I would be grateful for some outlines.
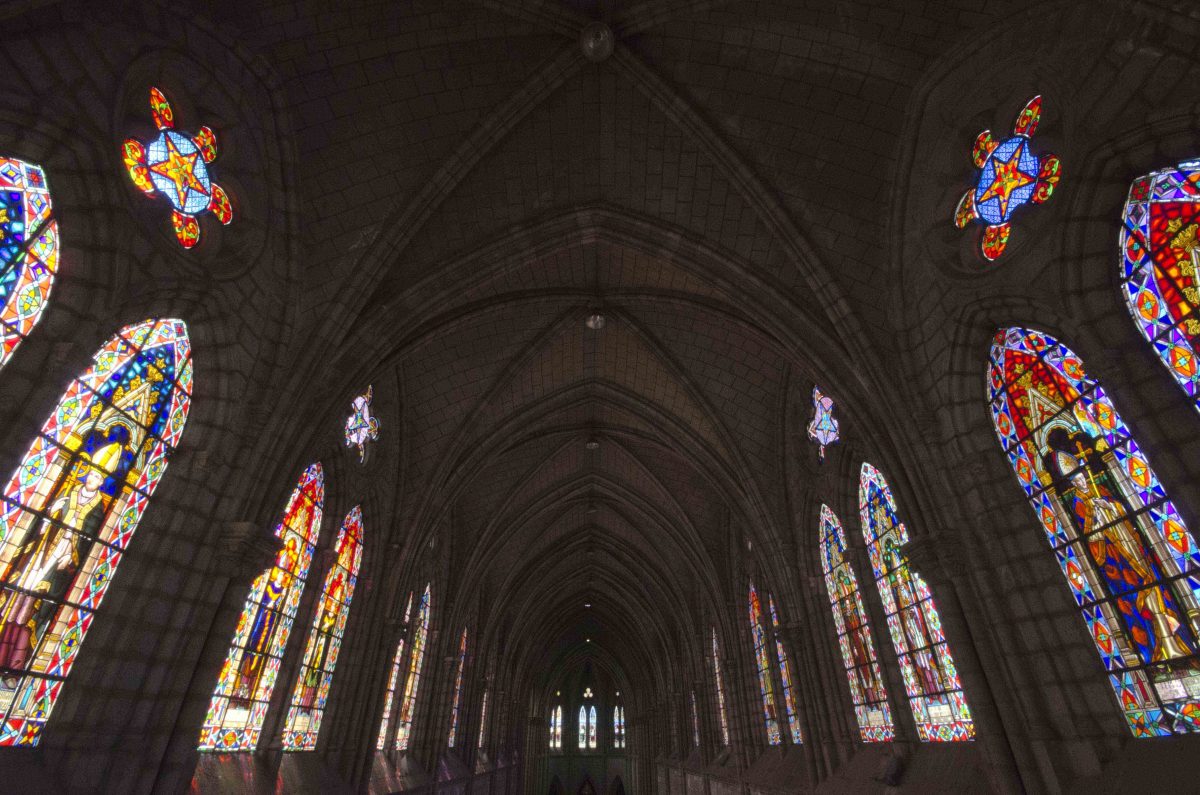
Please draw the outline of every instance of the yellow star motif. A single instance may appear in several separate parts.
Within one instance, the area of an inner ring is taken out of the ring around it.
[[[1012,153],[1007,161],[994,160],[995,173],[992,181],[985,192],[979,198],[977,203],[981,204],[992,198],[999,199],[1001,218],[1007,218],[1007,206],[1012,193],[1017,189],[1033,182],[1034,178],[1021,171],[1019,167],[1019,159],[1023,150],[1023,146],[1018,146]]]
[[[166,136],[165,141],[167,148],[167,159],[159,163],[150,166],[150,170],[166,177],[173,182],[178,196],[178,207],[184,207],[187,189],[191,188],[203,194],[207,194],[202,184],[195,175],[194,168],[196,161],[199,157],[199,152],[186,155],[181,154],[175,145],[170,136]]]

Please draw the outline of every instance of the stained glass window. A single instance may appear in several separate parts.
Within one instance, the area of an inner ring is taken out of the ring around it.
[[[578,737],[577,738],[579,749],[586,749],[589,735],[588,720],[588,715],[586,706],[581,705],[579,709]]]
[[[826,447],[835,443],[840,439],[839,430],[839,421],[833,416],[834,404],[832,399],[822,393],[818,386],[814,386],[812,395],[813,405],[813,417],[807,427],[807,432],[810,439],[819,446],[819,459],[824,462]]]
[[[861,736],[864,742],[878,742],[894,740],[895,733],[886,691],[874,645],[873,636],[855,574],[845,557],[846,539],[840,520],[826,505],[822,505],[820,516],[821,554],[824,576],[836,630]]]
[[[1132,185],[1125,205],[1120,243],[1122,258],[1121,276],[1124,296],[1137,325],[1172,374],[1191,398],[1200,408],[1200,368],[1197,363],[1197,351],[1200,344],[1200,283],[1197,272],[1200,267],[1200,160],[1193,160],[1139,178]]]
[[[182,434],[190,408],[193,368],[186,325],[180,320],[149,320],[123,328],[97,351],[87,371],[70,383],[8,482],[0,508],[0,713],[3,717],[0,745],[36,745],[102,600],[153,493]]]
[[[763,703],[764,717],[769,745],[780,745],[782,741],[776,713],[776,706],[773,679],[770,665],[767,638],[763,621],[761,605],[758,593],[751,582],[749,600],[749,616],[758,676]]]
[[[1011,233],[1011,220],[1015,210],[1028,203],[1042,203],[1049,199],[1061,176],[1061,165],[1058,158],[1051,154],[1038,155],[1032,150],[1031,140],[1039,124],[1042,98],[1037,96],[1030,100],[1018,115],[1011,136],[1000,141],[988,129],[979,134],[973,146],[972,161],[979,170],[974,184],[961,198],[954,215],[955,224],[962,229],[975,220],[985,228],[980,241],[981,252],[988,261],[997,259],[1004,251]]]
[[[455,748],[458,729],[463,677],[466,659],[467,647],[467,631],[464,627],[461,637],[457,670],[454,686],[451,716],[451,725],[448,737],[448,748]]]
[[[226,192],[212,180],[208,166],[217,156],[216,136],[210,127],[202,126],[194,136],[176,129],[173,109],[161,90],[153,87],[149,91],[151,115],[159,133],[148,145],[135,138],[126,139],[123,146],[123,159],[130,177],[136,187],[148,195],[161,194],[172,207],[172,226],[178,242],[185,248],[193,248],[200,240],[200,229],[197,216],[210,211],[222,224],[228,225],[233,219],[232,207]]]
[[[561,750],[562,746],[563,722],[563,709],[561,705],[557,705],[552,712],[550,723],[550,736],[549,745],[551,749]]]
[[[775,605],[772,597],[768,594],[768,605],[782,682],[782,693],[792,740],[797,745],[802,743],[802,736],[798,712],[795,703],[795,694],[790,659],[785,650],[781,634],[781,627]]]
[[[719,646],[715,626],[712,630],[712,648],[713,670],[717,702],[720,731],[723,746],[728,746],[730,742],[726,702]]]
[[[485,739],[487,723],[488,713],[489,691],[485,690],[483,694],[480,713],[480,726],[477,747],[482,749],[485,744]]]
[[[921,741],[966,741],[974,738],[975,726],[962,689],[954,659],[943,633],[939,614],[928,586],[918,572],[912,570],[901,550],[909,538],[906,526],[898,520],[896,502],[882,473],[865,462],[861,470],[859,495],[861,523],[872,567],[918,731]]]
[[[588,708],[588,735],[587,733],[588,748],[595,750],[598,746],[598,730],[597,711],[594,705]]]
[[[987,382],[995,429],[1011,465],[1055,553],[1134,736],[1159,736],[1200,731],[1200,549],[1101,384],[1087,375],[1080,357],[1052,336],[1032,329],[1010,328],[997,333],[992,346]]]
[[[200,735],[199,749],[203,751],[248,751],[256,748],[281,661],[305,584],[321,525],[324,494],[324,478],[322,466],[315,462],[305,470],[290,497],[275,534],[283,543],[274,565],[254,580],[242,612]]]
[[[6,363],[22,340],[28,335],[40,319],[49,299],[59,261],[59,238],[57,221],[52,217],[52,204],[44,172],[39,166],[16,159],[0,157],[0,368]]]
[[[625,719],[623,705],[614,706],[613,728],[614,734],[614,747],[617,749],[625,749]]]
[[[428,584],[418,604],[417,625],[413,637],[409,668],[405,684],[404,695],[401,702],[400,715],[395,745],[396,750],[407,750],[410,739],[417,700],[418,691],[430,620],[430,587]]]
[[[402,634],[390,669],[383,712],[376,747],[380,751],[386,747],[387,737],[391,719],[395,693],[400,673],[402,669],[405,646],[405,638]],[[402,632],[406,632],[411,615],[413,600],[413,595],[410,591],[406,605]]]
[[[690,704],[693,734],[693,746],[699,749],[700,743],[700,727],[697,703],[695,691],[690,691]]]
[[[308,639],[286,721],[282,742],[283,750],[314,750],[348,617],[362,556],[363,529],[361,507],[356,505],[345,518],[335,541],[336,562],[327,574],[315,617]]]
[[[371,402],[373,395],[373,387],[369,386],[365,394],[355,397],[352,404],[352,414],[346,419],[345,436],[346,447],[357,447],[360,457],[360,463],[365,463],[367,456],[367,442],[378,438],[380,424],[378,418],[373,416],[371,412]]]

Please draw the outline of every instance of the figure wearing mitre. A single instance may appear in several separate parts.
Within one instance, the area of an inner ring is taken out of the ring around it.
[[[25,535],[0,576],[5,587],[0,599],[0,666],[15,671],[24,670],[34,650],[55,617],[59,604],[86,558],[92,543],[101,528],[110,500],[101,490],[104,483],[121,466],[122,444],[112,442],[91,455],[83,453],[71,474],[59,482],[57,495],[49,501],[48,517],[39,520],[33,530]],[[16,686],[10,674],[5,676],[5,684]]]

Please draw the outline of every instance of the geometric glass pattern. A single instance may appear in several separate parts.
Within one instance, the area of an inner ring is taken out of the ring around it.
[[[1200,160],[1194,160],[1141,177],[1133,182],[1124,209],[1120,239],[1122,292],[1138,327],[1171,373],[1192,400],[1200,407],[1200,367],[1196,361],[1200,346],[1200,283],[1197,272],[1200,267]]]
[[[382,751],[386,746],[386,742],[399,675],[402,669],[405,644],[405,636],[402,632],[389,674],[384,707],[380,728],[376,745],[376,749]],[[405,610],[403,626],[406,632],[410,620],[413,600],[413,595],[410,591]]]
[[[411,734],[429,626],[430,614],[430,584],[426,588],[419,602],[408,673],[401,705],[395,748],[401,751],[407,750]]]
[[[789,659],[784,648],[780,624],[772,597],[768,594],[768,606],[771,619],[782,683],[782,693],[793,743],[798,745],[802,743],[801,729],[795,702],[792,674]]]
[[[461,699],[462,684],[467,650],[467,629],[464,628],[461,637],[458,663],[453,695],[451,719],[451,725],[448,737],[448,748],[455,748],[459,721],[459,711]]]
[[[982,253],[988,261],[996,260],[1005,249],[1011,233],[1011,219],[1015,210],[1028,203],[1042,203],[1049,199],[1061,176],[1061,164],[1055,155],[1037,156],[1031,149],[1030,140],[1036,131],[1040,117],[1041,97],[1037,95],[1027,103],[1018,116],[1011,137],[999,142],[988,129],[979,134],[973,147],[972,161],[979,170],[975,184],[962,196],[954,215],[954,223],[961,229],[974,220],[985,227],[980,244]]]
[[[481,750],[485,744],[485,740],[488,712],[488,703],[489,691],[485,690],[482,700],[480,715],[480,727],[477,745]]]
[[[721,665],[719,646],[714,626],[712,632],[712,648],[713,670],[716,688],[719,723],[723,747],[728,746],[730,741],[724,686]]]
[[[588,740],[589,733],[587,707],[582,705],[579,707],[578,720],[578,728],[577,745],[579,749],[586,749]]]
[[[150,320],[123,328],[99,348],[86,372],[72,380],[13,473],[0,502],[0,684],[0,745],[36,745],[99,607],[153,493],[184,430],[190,405],[193,373],[188,333],[182,320]]]
[[[824,461],[826,447],[835,443],[839,440],[839,421],[833,417],[834,403],[830,397],[824,395],[816,385],[812,394],[813,406],[813,417],[807,427],[807,432],[810,439],[819,446],[819,460]]]
[[[691,691],[690,696],[690,701],[693,736],[693,746],[699,749],[700,743],[700,728],[697,703],[695,691]]]
[[[200,240],[200,230],[196,215],[209,211],[226,226],[232,221],[233,213],[227,193],[209,177],[208,166],[217,156],[216,136],[209,127],[203,125],[195,136],[189,136],[174,129],[174,112],[162,92],[158,88],[150,87],[150,104],[152,117],[159,132],[156,138],[147,145],[132,137],[123,144],[123,161],[134,185],[148,195],[159,193],[165,197],[172,207],[172,226],[177,239],[184,248],[193,248]]]
[[[619,705],[614,708],[613,728],[614,726],[614,749],[625,749],[625,722],[623,706]]]
[[[749,596],[749,616],[757,671],[763,703],[765,724],[769,745],[780,745],[782,741],[777,716],[773,680],[760,601],[755,586],[751,582]]]
[[[861,469],[859,494],[860,518],[869,556],[895,651],[900,662],[903,679],[921,741],[969,741],[975,737],[975,726],[963,692],[955,662],[943,633],[940,616],[928,586],[919,573],[912,570],[901,549],[909,540],[907,527],[898,520],[896,504],[889,486],[881,473],[867,462]]]
[[[1025,328],[1008,328],[996,333],[990,355],[988,393],[995,428],[1004,452],[1049,542],[1102,661],[1132,734],[1137,738],[1200,732],[1200,549],[1102,385],[1087,375],[1080,357],[1049,334]]]
[[[556,750],[561,750],[562,746],[563,722],[563,707],[560,705],[555,707],[551,715],[550,726],[549,748]]]
[[[365,394],[356,397],[352,403],[352,414],[346,419],[345,434],[346,447],[357,446],[360,457],[360,463],[365,463],[367,455],[366,444],[369,440],[377,440],[379,431],[379,420],[371,414],[371,402],[373,394],[373,387],[369,386]]]
[[[285,648],[303,591],[320,530],[324,499],[324,477],[321,463],[314,463],[305,470],[289,499],[274,535],[283,541],[274,565],[256,578],[247,597],[204,722],[198,748],[203,751],[253,751],[257,745]]]
[[[0,369],[9,360],[16,348],[39,321],[48,301],[58,266],[60,242],[57,221],[52,218],[52,206],[44,172],[40,167],[17,159],[0,157]]]
[[[870,627],[855,574],[845,557],[846,541],[840,521],[827,505],[821,505],[820,521],[822,566],[842,658],[850,688],[862,740],[866,742],[892,741],[895,735],[891,713]]]
[[[356,505],[345,517],[335,542],[336,561],[326,576],[324,586],[302,660],[283,734],[282,745],[284,750],[314,750],[347,621],[362,556],[363,529],[361,507]]]
[[[595,750],[598,746],[598,726],[597,711],[595,706],[590,706],[588,712],[588,748]]]

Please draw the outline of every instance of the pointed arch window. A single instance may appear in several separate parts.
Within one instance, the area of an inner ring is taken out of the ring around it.
[[[1200,598],[1200,549],[1103,387],[1086,373],[1082,360],[1064,344],[1044,332],[1016,327],[999,331],[993,340],[988,373],[988,391],[995,428],[1003,449],[1049,541],[1099,653],[1131,731],[1136,738],[1200,731]]]
[[[562,750],[563,721],[563,706],[557,705],[551,713],[549,747],[554,750]]]
[[[97,351],[88,369],[68,386],[8,482],[0,512],[0,636],[0,745],[36,745],[125,551],[181,437],[188,416],[192,384],[192,362],[187,328],[181,320],[150,320],[123,328]]]
[[[719,644],[714,626],[711,633],[713,671],[718,711],[719,726],[721,734],[722,746],[729,746],[730,740],[725,693],[722,671]]]
[[[429,627],[431,605],[430,586],[428,584],[418,604],[417,624],[414,634],[408,674],[406,679],[404,694],[401,702],[400,715],[395,745],[396,750],[404,751],[408,749],[411,735]]]
[[[908,540],[907,528],[898,520],[896,504],[888,484],[880,471],[865,461],[861,469],[859,495],[860,518],[869,556],[893,642],[900,663],[920,741],[968,741],[974,738],[975,726],[961,685],[952,653],[942,631],[940,617],[929,588],[919,573],[913,571],[901,550]]]
[[[765,724],[769,745],[780,745],[782,741],[776,710],[775,691],[770,663],[766,630],[764,625],[761,605],[758,592],[751,582],[749,596],[749,617],[758,677],[763,704]]]
[[[623,705],[618,705],[614,707],[613,719],[614,747],[617,749],[624,749],[626,744],[625,731],[625,718]]]
[[[589,734],[588,713],[586,705],[581,705],[579,709],[578,720],[578,731],[577,742],[578,748],[582,750],[587,748]]]
[[[404,613],[402,634],[397,647],[390,670],[385,697],[384,708],[376,746],[377,750],[383,751],[386,746],[387,736],[391,719],[395,693],[403,663],[405,644],[404,632],[406,632],[411,616],[413,601],[413,594],[410,590]]]
[[[461,635],[456,676],[454,685],[451,715],[451,724],[448,739],[448,748],[455,748],[458,730],[463,678],[467,652],[467,629],[464,628]]]
[[[480,726],[477,745],[477,748],[483,749],[485,742],[488,714],[489,696],[489,691],[485,690],[483,694],[480,713]]]
[[[1173,167],[1157,171],[1133,181],[1124,210],[1120,239],[1122,292],[1136,324],[1173,376],[1200,409],[1200,363],[1196,360],[1200,346],[1200,160],[1190,160]]]
[[[49,300],[59,262],[59,238],[57,222],[52,216],[52,204],[44,172],[39,166],[14,158],[0,157],[0,369],[9,360],[18,346],[39,321]]]
[[[321,464],[315,462],[305,470],[289,499],[282,518],[274,532],[283,542],[274,565],[254,581],[242,612],[200,735],[199,749],[203,751],[250,751],[256,748],[281,661],[305,584],[320,529],[324,498],[324,476]]]
[[[588,720],[587,743],[589,750],[595,750],[598,746],[598,724],[596,707],[593,705],[588,708]]]
[[[361,507],[356,505],[345,517],[335,543],[336,560],[326,577],[292,697],[282,740],[284,750],[315,750],[318,735],[353,597],[362,555],[363,531]]]
[[[793,744],[798,745],[802,743],[802,735],[798,712],[796,708],[791,665],[783,643],[780,623],[773,598],[768,594],[768,605],[782,683],[782,693],[789,727]]]
[[[854,705],[861,736],[864,742],[878,742],[894,740],[895,732],[886,691],[874,645],[873,636],[855,574],[845,557],[846,539],[840,520],[827,505],[822,505],[820,516],[821,552],[822,566],[840,649]]]
[[[696,694],[694,690],[690,692],[690,706],[693,735],[693,747],[700,748],[700,727]]]

